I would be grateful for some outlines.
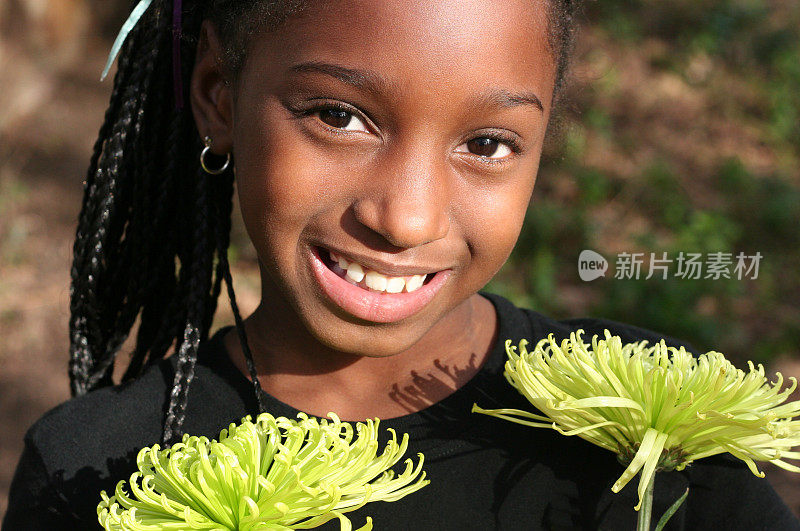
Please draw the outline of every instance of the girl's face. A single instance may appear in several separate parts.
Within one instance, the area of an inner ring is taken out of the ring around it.
[[[215,152],[233,151],[242,215],[262,267],[262,309],[273,325],[338,351],[371,356],[392,355],[410,348],[435,326],[459,334],[455,311],[491,279],[508,257],[516,241],[533,188],[550,109],[555,67],[547,41],[546,3],[542,1],[518,0],[491,3],[475,0],[352,0],[317,2],[277,30],[254,37],[236,83],[230,88],[208,75],[193,84],[194,102],[200,132],[213,137]],[[196,78],[208,57],[218,54],[213,28],[208,34],[209,53],[200,52]],[[331,260],[331,253],[361,267],[365,280],[352,265],[347,275]]]

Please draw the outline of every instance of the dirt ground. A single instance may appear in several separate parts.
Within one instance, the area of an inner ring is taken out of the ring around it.
[[[47,410],[68,398],[67,371],[67,332],[71,244],[79,208],[86,165],[110,90],[110,82],[98,83],[106,46],[90,46],[75,59],[63,61],[15,44],[8,40],[0,40],[0,218],[0,428],[0,519],[5,512],[8,491],[15,466],[23,447],[22,437],[29,426]],[[800,517],[800,480],[790,474],[767,467],[767,477]],[[234,270],[241,305],[245,312],[256,304],[257,288],[253,267],[245,261]],[[229,322],[229,312],[222,302],[220,322]],[[797,366],[780,367],[790,374],[800,374]]]

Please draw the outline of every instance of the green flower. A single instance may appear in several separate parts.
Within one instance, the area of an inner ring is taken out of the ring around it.
[[[250,417],[221,431],[219,441],[184,434],[182,442],[162,451],[158,445],[141,449],[137,457],[138,470],[130,478],[131,497],[124,490],[125,481],[120,481],[112,498],[103,492],[97,510],[99,522],[107,530],[280,530],[313,528],[338,517],[342,530],[351,530],[351,521],[343,515],[373,501],[394,501],[427,485],[422,467],[423,454],[416,466],[407,458],[405,470],[397,476],[390,469],[406,451],[408,443],[407,433],[398,444],[395,432],[379,456],[377,437],[379,420],[356,423],[355,428],[332,414],[331,420],[311,418],[299,413],[299,421],[264,413],[253,422]],[[372,529],[369,517],[360,531]]]
[[[483,410],[475,404],[472,410],[529,426],[552,428],[565,435],[575,435],[618,454],[620,461],[627,467],[611,490],[618,493],[637,473],[641,473],[638,489],[640,509],[646,489],[657,470],[681,470],[697,459],[727,452],[744,461],[755,475],[763,477],[754,461],[768,461],[789,471],[800,472],[800,468],[785,462],[783,458],[800,459],[800,453],[790,450],[800,444],[800,421],[792,419],[800,414],[800,402],[784,403],[798,385],[794,377],[790,387],[780,392],[784,380],[779,372],[775,384],[768,381],[760,364],[757,369],[750,362],[748,372],[737,369],[718,352],[709,352],[696,358],[682,348],[667,347],[663,340],[648,348],[647,341],[625,344],[606,329],[604,341],[593,336],[591,346],[583,342],[581,329],[559,344],[551,335],[537,344],[533,352],[526,351],[527,341],[520,341],[519,352],[507,340],[506,349],[509,357],[504,375],[543,415],[512,409]]]

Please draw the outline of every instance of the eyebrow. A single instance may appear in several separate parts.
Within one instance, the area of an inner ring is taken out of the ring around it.
[[[532,92],[523,92],[519,93],[513,92],[503,89],[493,89],[479,97],[478,101],[488,106],[492,106],[504,108],[511,108],[522,105],[531,105],[543,112],[544,110],[543,104],[536,94]]]
[[[316,61],[309,61],[293,65],[288,71],[296,73],[321,73],[335,78],[345,83],[368,92],[377,93],[387,90],[391,84],[375,72],[351,68],[329,63]],[[538,96],[532,92],[514,92],[504,89],[492,89],[476,98],[475,106],[483,106],[503,108],[512,108],[522,105],[531,105],[544,113],[544,108]]]
[[[376,93],[388,89],[390,84],[377,74],[373,72],[351,68],[329,63],[314,61],[310,61],[293,65],[289,70],[290,72],[301,73],[321,73],[335,78],[345,83],[366,91]]]

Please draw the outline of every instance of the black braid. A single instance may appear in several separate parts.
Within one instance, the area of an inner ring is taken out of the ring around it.
[[[117,195],[116,208],[129,210],[129,223],[121,216],[112,217],[107,233],[107,241],[116,242],[121,240],[122,232],[127,230],[126,238],[120,242],[118,247],[111,247],[106,260],[121,265],[116,270],[109,268],[110,281],[105,286],[108,292],[104,294],[104,299],[111,302],[110,306],[116,309],[120,332],[103,338],[106,343],[104,350],[105,354],[99,358],[88,380],[88,387],[94,387],[101,379],[110,377],[110,368],[119,349],[126,338],[138,314],[140,290],[143,275],[146,271],[147,258],[149,254],[146,249],[141,249],[142,244],[148,240],[141,235],[143,207],[147,195],[141,188],[146,187],[151,174],[146,170],[142,180],[124,180],[120,182],[120,189]],[[137,112],[130,126],[134,135],[133,141],[137,146],[142,144],[147,140],[149,131],[141,121],[148,106],[154,104],[145,93],[139,101],[140,106],[145,112]],[[144,58],[146,73],[142,86],[150,85],[154,69],[155,53],[151,52]],[[143,149],[137,149],[134,153],[134,163],[137,167],[142,165],[141,156]],[[137,260],[141,260],[136,269],[131,267]],[[124,285],[127,278],[127,289],[119,289]]]
[[[109,383],[115,356],[139,316],[140,323],[135,352],[123,379],[134,377],[148,364],[163,357],[173,342],[180,349],[187,320],[197,329],[199,338],[206,338],[216,301],[210,288],[203,294],[192,293],[212,281],[213,227],[204,222],[205,235],[193,224],[176,222],[194,210],[191,197],[196,197],[197,133],[186,110],[176,111],[172,99],[172,64],[169,2],[156,2],[132,32],[122,51],[109,108],[92,157],[74,249],[71,315],[71,387],[75,395]],[[197,36],[202,13],[195,9],[188,11],[183,23],[188,34]],[[193,64],[193,42],[183,44],[184,83],[186,87]],[[186,272],[193,271],[191,282]]]
[[[211,259],[213,252],[213,234],[211,229],[210,200],[211,195],[208,189],[208,175],[203,172],[198,172],[197,198],[194,202],[194,218],[187,212],[186,220],[195,226],[196,237],[193,246],[185,250],[191,254],[193,267],[188,268],[189,305],[180,345],[177,355],[177,364],[165,423],[164,444],[172,443],[179,436],[184,419],[189,387],[194,376],[198,348],[201,338],[209,290]]]
[[[98,284],[101,269],[106,263],[105,253],[106,239],[114,215],[118,190],[116,175],[127,154],[121,151],[130,134],[132,121],[139,107],[139,100],[136,96],[142,86],[142,79],[145,73],[140,62],[130,61],[131,74],[126,86],[118,85],[113,96],[120,98],[117,121],[102,127],[108,132],[106,140],[102,143],[96,166],[87,179],[85,198],[74,249],[71,329],[73,338],[71,368],[73,393],[81,393],[91,388],[93,364],[90,347],[103,343],[103,328],[92,325],[98,320],[98,314],[106,304],[98,298]],[[135,46],[138,36],[145,30],[141,30],[133,39]]]
[[[231,307],[243,353],[254,390],[260,412],[266,412],[266,406],[261,386],[257,376],[256,366],[251,352],[242,318],[238,308],[234,291],[227,255],[230,236],[230,223],[231,215],[230,208],[233,189],[233,179],[232,178],[220,179],[220,195],[229,199],[218,203],[219,211],[219,218],[223,223],[220,223],[217,233],[217,240],[219,261],[218,266],[219,270],[218,277],[224,277]],[[227,220],[227,225],[222,224]],[[224,211],[226,205],[228,210]]]
[[[174,269],[174,260],[170,264],[171,257],[176,255],[175,242],[173,238],[166,238],[151,229],[145,236],[148,248],[145,252],[150,267],[155,271],[172,269],[171,274],[165,275],[150,274],[146,280],[144,293],[152,295],[142,302],[142,317],[137,337],[136,349],[122,380],[126,380],[138,376],[144,368],[148,346],[152,360],[163,358],[178,332],[174,324],[164,317],[178,311],[176,305],[179,299],[175,295],[177,284]],[[153,216],[153,227],[164,227],[173,222],[175,215],[167,207],[169,197],[173,197],[177,192],[175,179],[168,178],[177,170],[175,166],[186,120],[183,113],[174,112],[171,119],[166,143],[170,148],[163,173],[159,174],[150,198],[156,197]],[[154,246],[161,246],[161,254]],[[171,302],[165,305],[161,299]]]
[[[230,236],[233,170],[211,178],[200,171],[198,158],[202,144],[188,108],[176,109],[173,95],[172,56],[172,0],[155,0],[126,40],[120,55],[109,106],[90,160],[73,251],[70,315],[70,357],[69,370],[72,394],[79,395],[112,383],[115,356],[139,319],[136,343],[122,382],[137,377],[146,367],[165,357],[174,348],[177,366],[165,419],[164,442],[176,441],[182,430],[199,345],[208,335],[223,280],[226,284],[242,347],[261,411],[264,407],[262,392],[233,289],[227,255]],[[194,64],[195,50],[202,21],[208,17],[220,30],[225,64],[234,78],[242,64],[247,43],[254,33],[280,24],[308,3],[302,0],[198,0],[184,3],[180,66],[185,102]],[[579,0],[550,0],[551,44],[557,55],[557,92],[564,78]]]

